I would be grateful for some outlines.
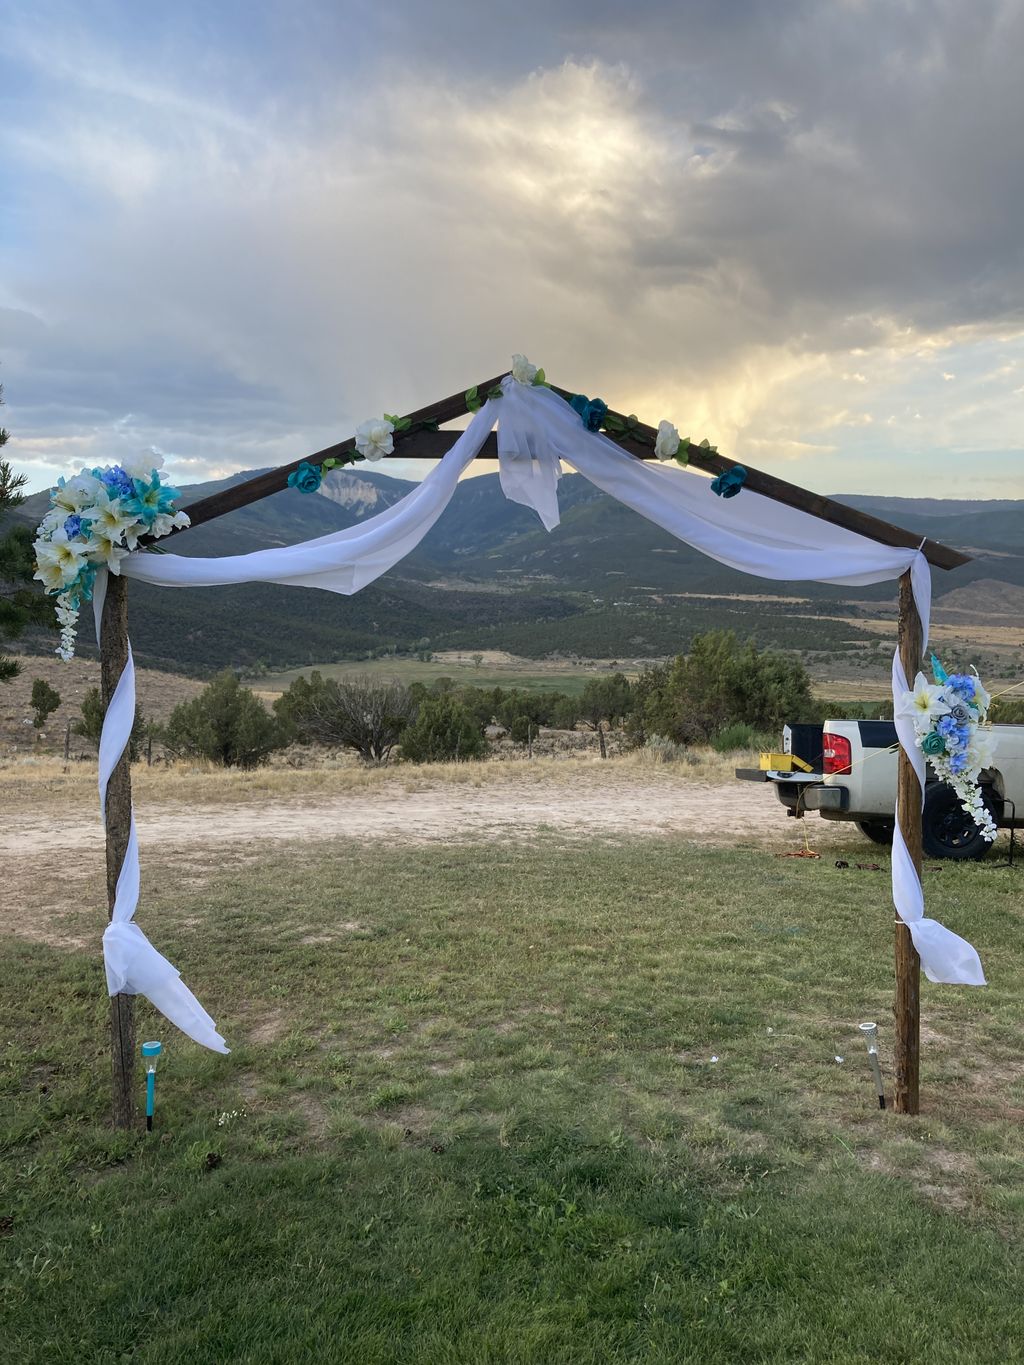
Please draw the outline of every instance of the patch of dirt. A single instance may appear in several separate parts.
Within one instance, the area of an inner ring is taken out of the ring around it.
[[[407,792],[396,784],[371,793],[343,791],[316,801],[224,803],[211,810],[199,805],[142,804],[136,811],[141,846],[181,843],[195,861],[186,875],[201,875],[196,856],[200,849],[230,848],[240,863],[258,855],[268,843],[355,840],[370,843],[400,838],[407,844],[456,843],[477,840],[528,842],[540,830],[591,837],[602,834],[629,836],[681,835],[696,843],[721,845],[766,843],[787,848],[803,846],[805,829],[813,846],[827,847],[850,837],[845,825],[788,820],[770,790],[754,784],[650,781],[641,774],[609,773],[607,781],[520,780],[515,776],[496,786],[467,787],[439,784]],[[37,810],[11,813],[0,833],[0,855],[66,855],[96,848],[102,837],[92,812],[57,814]]]
[[[292,1097],[293,1106],[300,1113],[307,1123],[310,1136],[316,1140],[322,1139],[326,1134],[330,1116],[324,1103],[315,1095],[307,1091],[296,1091]]]
[[[303,945],[320,945],[336,941],[342,934],[367,933],[367,926],[355,921],[345,921],[336,924],[331,932],[311,932],[301,937],[298,941]]]
[[[867,1169],[894,1179],[908,1181],[919,1195],[946,1209],[961,1211],[971,1208],[970,1185],[978,1172],[977,1164],[970,1156],[940,1147],[929,1147],[916,1162],[904,1164],[897,1160],[895,1154],[876,1151],[857,1153],[857,1158]]]
[[[20,675],[0,689],[0,752],[10,755],[63,751],[66,724],[81,719],[81,705],[87,691],[100,685],[100,667],[98,661],[76,656],[70,663],[64,663],[52,655],[14,655],[21,667]],[[145,668],[136,668],[138,700],[147,719],[165,722],[176,705],[197,695],[205,685],[200,681]],[[30,702],[32,684],[39,677],[58,690],[62,704],[50,715],[40,732],[32,726],[33,711]],[[87,739],[71,735],[69,755],[95,757],[96,749]],[[83,616],[83,637],[91,624],[91,612]]]
[[[287,1017],[282,1010],[272,1010],[259,1017],[248,1025],[248,1033],[249,1041],[260,1044],[268,1044],[276,1041],[286,1033],[288,1022]]]

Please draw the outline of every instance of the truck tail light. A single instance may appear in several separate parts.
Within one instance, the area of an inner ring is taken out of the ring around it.
[[[827,733],[823,734],[823,770],[825,774],[847,774],[851,772],[851,763],[852,753],[850,740],[843,736]]]

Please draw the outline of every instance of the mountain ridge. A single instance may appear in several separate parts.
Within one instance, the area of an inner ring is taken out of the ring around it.
[[[381,580],[351,598],[258,584],[214,590],[166,590],[133,584],[133,636],[138,654],[192,672],[227,665],[299,666],[395,648],[498,648],[536,657],[550,652],[605,657],[678,653],[695,631],[723,622],[767,645],[794,648],[858,649],[865,643],[851,602],[890,601],[892,583],[846,593],[825,583],[770,583],[774,607],[743,604],[760,581],[720,565],[606,496],[576,473],[560,480],[561,525],[548,534],[531,511],[505,499],[496,472],[461,480],[448,507],[417,549]],[[217,556],[294,543],[355,525],[403,498],[418,485],[363,466],[330,473],[320,493],[306,496],[290,488],[163,542],[174,554]],[[957,546],[982,545],[975,560],[950,574],[936,571],[936,598],[955,588],[975,593],[976,611],[984,614],[984,581],[1024,589],[1024,500],[951,501],[840,494],[837,500],[903,524],[909,531]],[[182,507],[254,475],[247,470],[224,479],[183,487]],[[22,511],[36,521],[48,503],[44,493],[28,501]]]

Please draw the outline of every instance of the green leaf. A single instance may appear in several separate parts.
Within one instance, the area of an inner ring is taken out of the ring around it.
[[[435,432],[439,430],[439,422],[437,418],[424,418],[419,424],[420,429],[424,431],[430,431]]]
[[[490,399],[494,399],[502,397],[502,391],[500,385],[494,385],[486,396]]]
[[[466,400],[467,410],[472,413],[478,412],[482,405],[480,399],[476,396],[475,391],[472,397],[467,391],[465,402]]]
[[[396,432],[403,432],[407,430],[411,427],[411,419],[407,417],[401,417],[394,420],[393,424]]]
[[[608,412],[605,417],[604,422],[604,429],[608,432],[623,432],[625,428],[623,421],[619,415],[613,412]]]
[[[536,386],[546,386],[546,378],[544,368],[538,368],[537,372],[532,383]]]
[[[470,404],[478,398],[478,387],[475,385],[466,390],[465,397],[467,404]]]
[[[398,415],[385,413],[383,415],[384,420],[391,423],[392,425],[397,427],[397,425],[400,419]]]
[[[340,462],[336,457],[327,457],[322,463],[321,470],[325,473],[335,468]]]

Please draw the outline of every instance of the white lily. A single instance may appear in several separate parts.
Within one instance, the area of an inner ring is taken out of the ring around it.
[[[125,510],[119,498],[111,498],[106,489],[101,487],[97,492],[93,504],[80,513],[91,522],[90,536],[93,541],[109,541],[112,545],[124,542],[131,548],[135,547],[140,529],[135,515]]]
[[[898,705],[897,713],[901,718],[910,717],[918,730],[931,729],[938,718],[950,712],[950,706],[943,698],[943,689],[940,685],[929,684],[924,674],[919,672],[916,676],[914,690],[905,692]]]
[[[191,524],[186,512],[180,511],[173,514],[161,513],[155,517],[149,529],[149,534],[156,537],[161,537],[169,534],[172,529],[184,528]]]
[[[58,592],[75,580],[86,561],[85,546],[79,541],[70,539],[62,528],[58,528],[48,540],[37,540],[34,545],[37,567],[33,577],[41,581],[48,592]]]
[[[93,558],[101,558],[115,575],[120,573],[119,562],[130,552],[121,542],[121,531],[93,524],[91,531],[89,551]]]
[[[983,686],[975,668],[971,668],[974,676],[975,682],[974,704],[983,715],[987,713],[991,701],[991,697],[988,691]]]
[[[990,730],[976,729],[972,735],[968,744],[966,754],[970,770],[979,771],[990,766],[994,756],[996,745],[996,738]]]

